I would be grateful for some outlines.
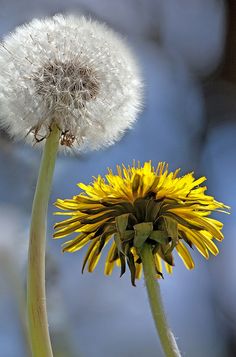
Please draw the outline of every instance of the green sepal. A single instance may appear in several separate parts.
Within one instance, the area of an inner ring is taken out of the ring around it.
[[[171,253],[169,254],[170,253],[164,255],[164,259],[169,265],[174,266],[174,264],[173,255]]]
[[[151,222],[143,222],[145,223],[141,223],[134,225],[135,234],[134,239],[133,245],[138,249],[140,249],[145,242],[149,237],[151,233],[153,230],[153,223]]]
[[[114,240],[118,250],[120,252],[122,251],[122,247],[121,242],[120,235],[119,233],[115,233],[114,236]]]
[[[156,243],[152,250],[152,254],[154,255],[160,251],[160,244],[158,243]]]
[[[155,203],[153,199],[149,199],[147,200],[146,198],[145,207],[145,213],[144,222],[148,222],[152,221],[153,223],[153,221],[154,220],[150,219],[151,213],[152,212],[154,207],[155,207]]]
[[[130,251],[130,246],[128,242],[124,242],[122,245],[122,250],[123,254],[127,257],[129,255]]]
[[[114,234],[114,238],[118,251],[122,253],[126,256],[128,251],[130,251],[130,247],[129,243],[133,238],[132,239],[134,232],[132,231],[125,231],[122,236],[119,232],[118,234],[118,232]]]
[[[121,264],[121,271],[120,276],[121,278],[123,274],[124,274],[126,270],[126,264],[125,255],[121,252],[120,251],[118,252]]]
[[[159,215],[160,210],[162,205],[162,202],[157,202],[154,200],[150,200],[150,202],[154,202],[152,204],[152,208],[150,211],[150,207],[149,205],[151,204],[148,204],[147,209],[148,212],[146,214],[148,220],[152,222],[155,222],[157,219]]]
[[[116,223],[117,230],[121,236],[122,236],[122,235],[126,230],[128,223],[129,217],[129,213],[127,214],[120,215],[115,219]]]
[[[162,245],[160,245],[158,251],[158,253],[162,259],[168,263],[169,265],[174,266],[174,262],[173,258],[172,253],[165,252],[167,251],[166,247],[165,247]]]
[[[146,207],[148,203],[148,201],[143,198],[138,198],[134,201],[135,215],[137,218],[137,222],[143,221],[146,215]]]
[[[135,282],[136,270],[134,259],[132,252],[129,251],[128,255],[127,256],[127,262],[130,270],[131,276],[131,282],[133,286],[136,286]]]
[[[157,243],[163,244],[164,242],[164,244],[168,243],[168,236],[166,232],[164,231],[158,230],[154,230],[156,231],[152,231],[149,238]]]
[[[119,215],[120,215],[124,214],[128,212],[133,213],[135,212],[134,209],[133,205],[129,202],[121,202],[121,203],[113,205],[110,209],[111,209],[119,213]]]
[[[159,227],[161,230],[166,232],[168,237],[175,241],[179,240],[178,239],[178,227],[177,223],[174,219],[170,217],[162,216],[160,219],[159,223]]]
[[[164,249],[164,254],[167,255],[169,255],[171,252],[172,254],[172,252],[178,243],[177,241],[172,240],[165,250]]]
[[[134,239],[135,231],[133,230],[127,230],[122,234],[121,241],[123,242],[127,242]]]

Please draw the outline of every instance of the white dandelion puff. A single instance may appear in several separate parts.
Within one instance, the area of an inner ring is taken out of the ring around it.
[[[35,19],[27,25],[18,27],[14,32],[5,37],[0,47],[0,124],[8,130],[10,134],[17,139],[25,137],[30,143],[40,142],[49,135],[51,126],[54,122],[61,131],[60,145],[73,147],[79,151],[99,149],[113,144],[135,121],[141,106],[142,94],[142,83],[138,67],[132,53],[124,41],[120,36],[104,25],[83,17],[58,15],[42,20]]]

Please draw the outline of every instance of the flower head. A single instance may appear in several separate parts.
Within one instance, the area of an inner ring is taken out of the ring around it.
[[[50,132],[51,125],[55,123],[61,131],[61,144],[67,146],[73,146],[80,151],[98,149],[112,144],[119,139],[126,129],[132,126],[140,107],[142,87],[138,68],[131,52],[120,36],[102,24],[80,16],[67,16],[58,15],[42,20],[34,20],[27,25],[18,27],[13,33],[6,37],[0,47],[0,104],[1,108],[0,123],[7,128],[12,136],[19,137],[25,137],[31,142],[35,143],[43,140]]]
[[[121,268],[121,276],[125,271],[127,263],[131,272],[131,280],[135,285],[135,278],[141,277],[142,263],[139,252],[144,244],[151,244],[156,267],[157,275],[162,276],[162,262],[164,262],[167,272],[171,272],[174,264],[173,253],[175,249],[185,265],[189,269],[194,268],[194,263],[187,247],[195,247],[207,260],[210,252],[215,255],[219,253],[213,239],[221,241],[224,237],[221,231],[223,224],[217,220],[209,217],[212,211],[221,211],[229,208],[212,197],[205,194],[206,186],[199,186],[207,179],[203,177],[196,180],[192,173],[178,177],[179,169],[174,172],[168,172],[168,165],[161,163],[155,169],[149,161],[142,166],[124,167],[117,166],[117,174],[113,174],[110,168],[105,178],[98,176],[91,185],[81,184],[77,185],[84,191],[70,199],[57,199],[56,206],[66,212],[58,212],[56,214],[70,216],[70,218],[56,224],[54,238],[60,238],[77,233],[73,239],[65,243],[63,250],[69,252],[74,252],[89,244],[87,253],[84,259],[83,268],[88,264],[88,271],[92,272],[97,264],[104,246],[111,242],[105,265],[105,274],[110,275],[116,262]]]

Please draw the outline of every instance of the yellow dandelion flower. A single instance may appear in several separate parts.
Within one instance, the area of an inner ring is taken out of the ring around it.
[[[187,247],[195,247],[207,260],[210,253],[217,255],[218,249],[213,240],[221,241],[223,237],[222,230],[223,224],[219,221],[208,216],[214,211],[225,212],[229,207],[217,201],[211,196],[205,194],[206,186],[200,186],[206,180],[205,176],[195,180],[193,172],[178,178],[179,169],[174,172],[169,172],[167,163],[159,163],[156,169],[152,166],[151,160],[142,166],[140,164],[126,167],[117,166],[117,175],[108,168],[108,174],[103,178],[99,175],[89,186],[82,183],[77,185],[84,191],[70,199],[58,199],[55,205],[62,210],[55,213],[71,217],[55,224],[54,238],[62,238],[77,233],[75,237],[64,244],[63,251],[74,252],[88,245],[88,249],[84,259],[82,272],[87,264],[89,273],[94,270],[100,258],[103,248],[110,243],[105,265],[105,275],[111,275],[115,264],[121,267],[121,276],[125,273],[127,263],[130,270],[132,284],[135,285],[135,279],[140,277],[142,270],[142,262],[139,252],[145,242],[151,245],[156,267],[157,277],[162,275],[162,263],[164,263],[167,272],[171,274],[174,263],[173,253],[175,249],[186,267],[191,270],[194,266],[194,262]]]

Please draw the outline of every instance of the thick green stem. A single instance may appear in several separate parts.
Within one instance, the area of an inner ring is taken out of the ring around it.
[[[156,278],[156,274],[155,265],[152,253],[152,249],[149,244],[145,244],[140,251],[143,266],[144,274],[149,301],[151,309],[157,332],[159,335],[162,346],[166,357],[181,357],[178,347],[173,334],[169,328],[167,322],[165,315],[161,297],[160,287],[158,282]]]
[[[48,327],[46,305],[45,280],[45,253],[46,243],[47,213],[48,205],[56,157],[58,148],[60,132],[55,125],[46,141],[42,157],[40,169],[32,209],[29,249],[28,256],[27,298],[28,320],[29,336],[33,357],[53,357]]]

